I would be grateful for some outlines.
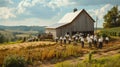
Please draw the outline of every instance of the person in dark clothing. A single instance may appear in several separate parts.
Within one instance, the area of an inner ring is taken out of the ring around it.
[[[66,40],[67,42],[66,37],[63,38],[64,44],[66,44]]]
[[[62,39],[63,39],[61,35],[60,40],[60,44],[62,44]]]
[[[92,40],[88,35],[87,39],[89,46],[89,48],[92,48]]]
[[[81,43],[83,49],[84,47],[84,39],[85,38],[81,37]]]
[[[71,44],[71,38],[69,36],[68,43],[69,44]]]
[[[97,40],[98,42],[97,37],[95,34],[93,41],[94,47],[98,48],[97,47]]]
[[[109,37],[106,37],[105,39],[105,43],[108,44],[109,40]]]
[[[99,43],[98,48],[102,49],[103,45],[103,37],[100,37],[98,41]]]

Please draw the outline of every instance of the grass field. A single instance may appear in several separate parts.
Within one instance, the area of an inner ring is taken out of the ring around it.
[[[117,55],[114,55],[106,57],[101,57],[96,59],[92,59],[91,62],[87,60],[81,61],[79,61],[75,63],[71,63],[70,61],[66,61],[58,63],[53,66],[58,67],[119,67],[120,66],[119,61],[120,63],[120,54],[115,54]]]
[[[5,56],[14,55],[22,56],[24,57],[26,61],[30,63],[28,67],[85,67],[84,64],[85,65],[89,65],[87,67],[107,67],[108,64],[112,64],[112,60],[108,58],[112,58],[114,59],[113,62],[119,62],[114,60],[120,59],[119,56],[120,58],[119,52],[120,54],[120,40],[119,36],[116,37],[112,39],[115,39],[109,42],[111,43],[108,44],[104,44],[104,45],[103,49],[97,49],[93,47],[92,49],[88,48],[88,43],[85,43],[85,48],[81,48],[81,44],[79,42],[77,45],[71,44],[61,44],[49,41],[41,41],[35,42],[15,43],[0,44],[0,67],[2,66],[3,62],[3,60],[7,57]],[[120,27],[116,28],[108,29],[102,29],[102,33],[104,30],[105,34],[107,31],[107,34],[115,32],[119,33],[120,31]],[[88,58],[88,56],[91,51],[92,53],[92,58],[91,63],[89,63]],[[116,63],[116,65],[120,65],[117,63]],[[112,55],[116,54],[114,55],[116,56],[112,56]],[[117,59],[115,58],[114,57],[117,57]],[[110,62],[107,61],[109,60]],[[111,55],[112,57],[110,57]],[[106,66],[104,66],[105,64]]]
[[[81,58],[83,57],[84,59],[82,60],[85,60],[85,57],[84,55],[88,54],[91,51],[96,54],[101,53],[103,53],[111,51],[120,49],[120,40],[116,40],[116,41],[113,42],[113,41],[110,42],[108,46],[107,47],[104,43],[104,48],[102,49],[103,50],[94,48],[90,49],[89,50],[88,45],[86,42],[85,48],[81,48],[80,43],[78,43],[78,45],[69,44],[63,45],[61,47],[61,45],[54,42],[47,41],[33,42],[20,43],[16,44],[2,45],[0,47],[0,64],[2,65],[4,58],[9,55],[16,55],[25,57],[25,61],[26,60],[32,63],[33,65],[31,66],[36,67],[41,67],[39,66],[45,67],[49,67],[51,64],[52,66],[53,67],[55,66],[53,65],[59,62],[62,62],[73,58],[77,59],[75,58]],[[100,56],[95,56],[98,57]],[[78,59],[77,62],[79,61]],[[108,47],[110,48],[107,48]]]
[[[116,27],[114,28],[103,29],[102,28],[100,32],[103,34],[110,36],[115,36],[120,37],[120,27]]]
[[[120,27],[117,27],[113,28],[101,29],[103,31],[107,31],[116,32],[120,32]]]

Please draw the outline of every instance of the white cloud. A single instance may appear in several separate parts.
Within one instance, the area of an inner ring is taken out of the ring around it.
[[[99,19],[103,19],[104,15],[106,14],[108,10],[110,10],[113,6],[109,4],[108,4],[104,6],[100,9],[96,10],[95,14],[97,15]]]
[[[21,14],[25,12],[28,7],[33,7],[34,6],[38,3],[42,3],[43,4],[45,0],[22,0],[18,5],[17,10],[18,8],[17,13],[20,14]]]
[[[118,6],[119,12],[120,10],[120,6]]]
[[[7,0],[5,1],[11,4],[13,4],[15,3],[11,0]]]
[[[1,21],[0,25],[14,26],[24,25],[27,26],[47,26],[55,23],[51,20],[42,19],[38,18],[26,18],[28,19],[18,20],[20,21],[16,20],[9,20]]]
[[[22,0],[18,5],[17,10],[18,8],[17,12],[18,14],[25,13],[23,12],[27,9],[25,8],[31,6],[30,1],[31,0]]]
[[[13,13],[14,8],[13,10],[13,8],[4,7],[0,7],[0,18],[3,19],[13,18],[16,17]]]
[[[46,5],[49,7],[54,8],[52,9],[56,8],[66,6],[75,4],[75,2],[71,2],[70,0],[52,0]]]
[[[103,18],[104,16],[108,11],[109,10],[114,6],[110,4],[107,4],[103,6],[98,9],[94,9],[88,10],[89,14],[93,17],[94,17],[94,18],[96,22],[96,17],[98,17],[98,26],[101,27],[103,26],[103,22],[104,22]]]
[[[46,5],[45,4],[47,3],[46,0],[32,0],[32,6],[34,6],[39,3],[40,4]]]
[[[102,19],[103,19],[104,16],[107,12],[109,10],[114,6],[110,4],[107,4],[102,7],[98,9],[95,9],[89,10],[89,13],[93,16],[99,17],[97,18],[101,20]]]
[[[70,0],[50,0],[49,2],[45,0],[22,0],[19,4],[17,8],[18,10],[17,9],[18,14],[24,13],[28,7],[32,7],[37,5],[35,4],[40,4],[41,6],[46,7],[46,6],[53,9],[61,7],[75,4],[75,2],[71,2]]]

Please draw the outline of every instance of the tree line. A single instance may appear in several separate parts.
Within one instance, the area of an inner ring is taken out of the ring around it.
[[[120,27],[120,12],[118,8],[118,5],[117,5],[115,6],[114,6],[108,11],[106,15],[104,15],[104,16],[103,19],[104,17],[104,22],[103,27],[106,28]]]

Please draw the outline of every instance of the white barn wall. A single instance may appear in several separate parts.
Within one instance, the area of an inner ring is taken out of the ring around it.
[[[61,27],[55,30],[58,30],[56,32],[58,33],[56,33],[58,37],[63,36],[68,32],[69,32],[71,36],[73,30],[74,31],[85,32],[90,31],[94,31],[94,23],[92,19],[83,11],[73,22],[67,25]]]

